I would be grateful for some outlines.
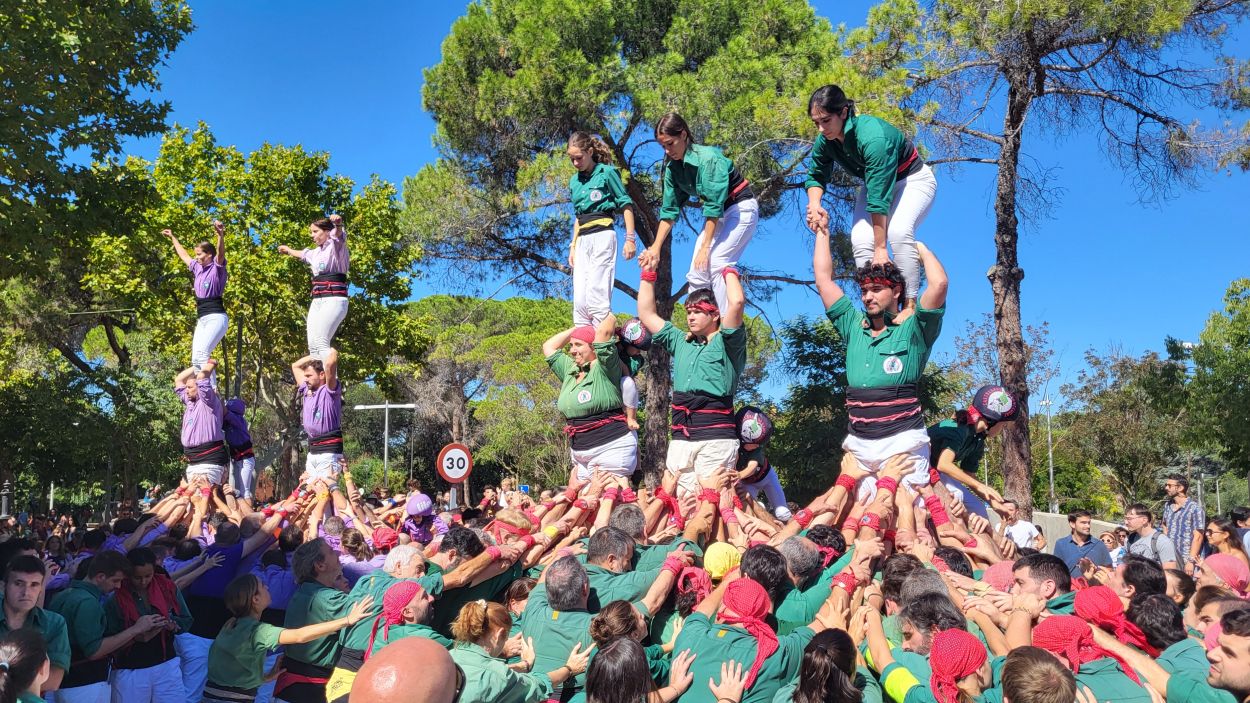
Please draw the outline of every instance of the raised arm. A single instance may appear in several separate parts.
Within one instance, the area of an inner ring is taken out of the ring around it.
[[[331,346],[325,353],[323,360],[323,366],[326,378],[326,384],[333,392],[338,390],[337,368],[339,359],[339,352]]]
[[[216,235],[216,254],[215,261],[220,265],[226,265],[225,242],[225,231],[224,224],[218,220],[214,220],[213,225]]]
[[[595,343],[602,343],[612,341],[616,333],[616,317],[609,311],[605,317],[596,328]]]
[[[651,333],[657,333],[664,327],[665,321],[657,312],[655,300],[655,281],[647,279],[654,278],[655,266],[643,265],[643,273],[639,285],[637,300],[638,304],[638,318]],[[661,222],[660,229],[664,229],[665,222]]]
[[[925,271],[927,282],[926,288],[920,298],[920,305],[925,309],[932,310],[943,307],[947,296],[949,280],[943,266],[934,254],[921,242],[917,242],[916,246]]]
[[[745,307],[745,294],[741,284],[740,276],[736,269],[728,268],[723,273],[726,290],[726,310],[721,312],[721,328],[736,329],[742,327]],[[715,272],[714,275],[721,275]]]
[[[163,229],[162,233],[172,244],[177,254],[185,265],[190,265],[193,260],[192,258],[172,232],[172,229]]]
[[[297,386],[300,382],[299,379],[303,376],[303,368],[316,359],[311,355],[307,355],[291,363],[291,368],[293,376],[296,380]]]
[[[197,373],[194,367],[188,367],[179,373],[175,378],[174,385],[179,389],[185,385],[186,381],[194,377]]]
[[[834,279],[830,237],[827,225],[818,228],[816,233],[813,257],[813,267],[815,283],[825,309],[830,307],[844,296],[844,292]]]
[[[336,213],[328,216],[328,217],[334,224],[336,228],[333,236],[343,242],[346,240],[346,232],[342,215]]]
[[[544,358],[548,357],[559,351],[568,343],[574,328],[569,328],[556,333],[545,341],[542,347],[542,351]]]

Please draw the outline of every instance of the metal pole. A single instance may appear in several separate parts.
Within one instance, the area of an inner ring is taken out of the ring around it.
[[[1216,489],[1217,504],[1217,508],[1216,513],[1221,515],[1222,511],[1221,497],[1220,490],[1220,476],[1217,474],[1215,481]]]
[[[389,401],[384,401],[384,468],[383,485],[389,486],[389,408],[390,406]]]
[[[1040,403],[1046,408],[1047,426],[1048,462],[1049,484],[1049,496],[1050,510],[1053,514],[1058,512],[1058,506],[1055,491],[1054,473],[1053,450],[1053,445],[1051,423],[1051,411],[1052,401],[1048,396]]]
[[[55,492],[55,481],[50,482],[49,500],[49,504],[48,509],[50,514],[54,510]]]

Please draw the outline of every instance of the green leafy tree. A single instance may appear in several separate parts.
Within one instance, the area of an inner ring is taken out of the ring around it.
[[[1028,351],[1021,315],[1020,285],[1025,275],[1018,256],[1020,218],[1042,215],[1052,193],[1046,188],[1045,172],[1029,173],[1025,144],[1043,131],[1028,128],[1030,123],[1049,125],[1048,136],[1095,132],[1103,141],[1110,160],[1138,184],[1147,199],[1191,185],[1204,169],[1227,165],[1250,166],[1250,129],[1205,128],[1196,121],[1203,109],[1229,118],[1250,106],[1247,63],[1229,57],[1228,26],[1244,20],[1250,5],[1236,0],[1028,0],[1006,3],[989,0],[940,0],[922,5],[914,0],[888,0],[870,13],[868,26],[853,33],[848,43],[862,47],[856,54],[907,76],[906,102],[927,128],[926,142],[934,151],[931,163],[958,162],[990,165],[997,170],[994,240],[996,259],[989,271],[1000,380],[1021,399],[1024,416],[1003,431],[1008,492],[1027,497],[1031,480]]]
[[[340,378],[348,385],[386,373],[392,364],[418,360],[429,342],[422,321],[403,314],[398,302],[410,296],[410,272],[420,252],[416,245],[397,242],[398,207],[393,186],[376,178],[353,195],[354,182],[328,171],[329,154],[267,144],[249,155],[218,144],[203,124],[194,131],[176,128],[167,134],[154,164],[131,158],[125,168],[137,178],[148,178],[155,196],[129,231],[106,230],[92,236],[83,281],[99,307],[134,309],[133,315],[124,323],[105,317],[102,321],[113,360],[130,362],[131,351],[121,331],[143,329],[155,350],[187,364],[195,317],[187,270],[159,231],[169,227],[189,245],[206,237],[212,219],[221,219],[227,227],[226,252],[230,277],[224,297],[232,328],[216,354],[224,363],[225,390],[239,389],[248,402],[266,412],[252,417],[254,440],[265,449],[279,449],[281,485],[293,477],[292,463],[300,438],[300,405],[292,387],[283,381],[293,360],[306,354],[305,320],[310,275],[306,266],[275,251],[277,245],[306,246],[308,223],[331,211],[344,215],[352,257],[352,307],[334,342],[341,354]],[[178,406],[170,393],[166,412],[178,413]],[[72,351],[82,365],[88,364],[79,350]]]
[[[1198,426],[1201,435],[1211,444],[1222,447],[1221,453],[1236,475],[1245,477],[1250,471],[1250,386],[1250,279],[1233,280],[1225,294],[1223,310],[1212,313],[1192,353],[1194,375],[1190,397],[1196,416],[1203,419]]]
[[[485,0],[471,4],[443,43],[441,61],[425,72],[424,104],[438,124],[437,144],[443,157],[404,182],[405,228],[461,281],[482,283],[499,277],[546,295],[567,295],[567,251],[572,219],[565,186],[573,170],[563,153],[570,132],[581,129],[601,135],[624,173],[643,245],[651,245],[658,222],[660,149],[652,138],[655,121],[670,109],[680,111],[690,122],[698,140],[723,147],[755,188],[765,220],[778,212],[788,190],[802,186],[801,166],[813,129],[806,114],[806,97],[819,85],[834,81],[865,97],[864,106],[898,117],[894,104],[902,75],[882,73],[846,56],[841,40],[804,0],[730,1],[589,0],[575,5],[553,0]],[[664,350],[651,351],[646,391],[647,431],[641,462],[651,472],[662,467],[670,390],[670,365]],[[658,312],[667,319],[684,290],[673,278],[685,266],[671,262],[671,238],[661,251],[657,299]],[[749,296],[766,295],[768,285],[798,280],[782,273],[756,270],[747,277]],[[622,260],[615,289],[635,296],[627,271],[637,270]],[[807,253],[797,246],[794,269],[806,270]],[[678,223],[677,237],[691,233],[689,224]]]
[[[176,0],[77,2],[70,0],[3,0],[0,4],[0,28],[3,119],[0,126],[0,226],[5,243],[0,252],[0,277],[19,276],[74,259],[81,251],[83,232],[114,216],[117,204],[133,198],[132,182],[118,178],[114,168],[91,168],[90,161],[105,162],[118,154],[124,140],[161,133],[170,106],[152,97],[159,87],[158,69],[192,29],[189,5]]]

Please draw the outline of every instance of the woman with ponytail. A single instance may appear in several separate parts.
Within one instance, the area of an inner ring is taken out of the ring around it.
[[[554,671],[544,673],[522,673],[509,668],[504,659],[508,646],[511,617],[503,606],[497,603],[479,600],[466,603],[450,627],[456,643],[450,653],[454,662],[464,673],[465,686],[458,699],[459,703],[534,703],[553,697],[554,687],[586,670],[590,651],[580,652],[580,644],[574,648],[565,664]],[[532,667],[535,657],[533,642],[520,638],[521,665],[526,672]]]
[[[611,313],[610,301],[615,279],[616,252],[615,213],[622,213],[626,231],[623,254],[627,260],[632,259],[636,251],[636,234],[632,200],[626,191],[618,169],[612,166],[613,153],[602,139],[579,130],[569,137],[567,153],[577,172],[569,180],[570,198],[576,211],[568,261],[573,277],[573,326],[596,326]]]
[[[123,585],[114,592],[114,597],[106,603],[107,635],[122,632],[135,624],[143,615],[156,615],[168,620],[168,627],[155,631],[150,638],[140,637],[113,654],[113,671],[110,681],[114,700],[124,699],[129,703],[157,703],[175,699],[180,695],[185,695],[181,661],[174,646],[174,634],[188,630],[192,622],[192,616],[180,592],[167,574],[157,570],[155,552],[145,547],[139,547],[126,553],[130,568]]]
[[[689,689],[694,678],[689,669],[694,658],[687,649],[674,659],[668,686],[657,688],[657,683],[649,679],[647,655],[638,641],[630,637],[621,637],[607,641],[591,662],[588,670],[585,691],[574,696],[570,703],[672,703]]]
[[[734,165],[718,148],[695,143],[688,125],[679,114],[670,111],[656,123],[655,135],[666,156],[662,174],[663,191],[659,222],[654,241],[638,258],[644,272],[656,272],[663,245],[684,205],[693,198],[699,201],[705,219],[695,246],[695,253],[686,278],[691,292],[710,289],[720,312],[728,311],[728,297],[723,272],[727,269],[733,270],[755,233],[758,222],[758,202],[751,186]]]
[[[590,634],[600,653],[613,640],[624,637],[640,642],[648,636],[648,627],[643,615],[632,603],[624,600],[617,600],[607,604],[595,615],[590,624]],[[644,646],[644,652],[650,677],[658,686],[669,680],[671,671],[684,658],[680,654],[674,661],[668,656],[672,648],[671,642],[667,645],[655,644]],[[591,657],[592,667],[595,656]]]
[[[0,703],[43,703],[40,693],[41,687],[49,679],[51,668],[44,640],[40,633],[31,629],[19,629],[6,633],[0,640]]]
[[[819,131],[810,154],[805,186],[808,196],[807,223],[812,232],[829,231],[829,214],[820,204],[826,187],[833,179],[835,162],[851,175],[864,181],[855,199],[851,239],[856,266],[861,268],[869,264],[882,265],[890,262],[887,245],[893,250],[894,261],[905,282],[905,316],[914,312],[919,293],[921,262],[916,243],[916,231],[927,215],[936,196],[937,184],[932,171],[920,156],[914,143],[894,126],[876,117],[856,114],[854,102],[837,85],[826,85],[816,90],[809,99],[808,114]]]
[[[312,270],[311,301],[306,320],[306,331],[309,354],[313,359],[324,360],[331,347],[338,328],[346,317],[349,303],[347,278],[350,262],[343,219],[339,214],[333,214],[326,218],[318,219],[308,226],[314,248],[293,249],[284,245],[278,247],[278,252],[306,262]]]
[[[814,636],[805,648],[797,679],[780,690],[774,700],[801,703],[881,703],[882,695],[876,678],[856,669],[856,645],[845,631],[838,629],[828,629]]]

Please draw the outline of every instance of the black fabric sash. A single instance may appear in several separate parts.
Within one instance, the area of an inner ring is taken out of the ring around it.
[[[343,435],[341,430],[335,430],[316,437],[311,437],[309,443],[309,450],[311,454],[341,454],[343,451]]]
[[[674,392],[671,404],[671,427],[673,439],[700,441],[716,439],[737,439],[737,430],[733,415],[732,397],[718,397],[696,392]]]
[[[218,466],[225,466],[228,462],[228,456],[225,443],[221,440],[183,448],[183,458],[189,464],[210,464]]]
[[[878,388],[847,388],[848,429],[852,435],[866,439],[881,439],[914,429],[925,429],[923,412],[918,396],[918,386],[914,383]]]
[[[347,275],[343,273],[329,273],[313,276],[311,286],[311,298],[335,297],[348,297]]]
[[[578,418],[568,418],[564,432],[571,437],[571,448],[576,451],[586,451],[611,442],[627,435],[630,431],[621,408],[615,408],[604,412]]]
[[[225,314],[226,312],[223,299],[220,295],[216,297],[195,298],[197,313],[197,318],[201,318],[211,314]]]

